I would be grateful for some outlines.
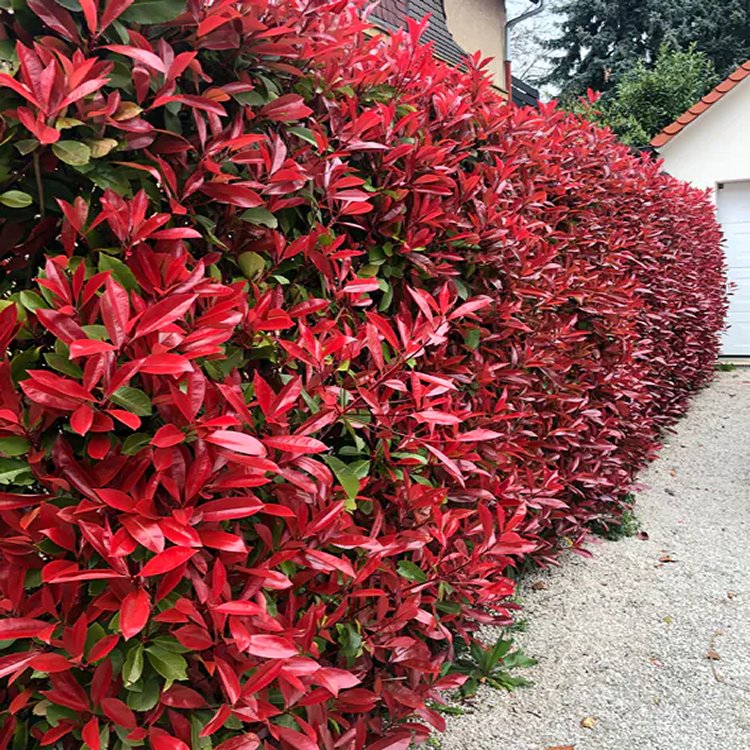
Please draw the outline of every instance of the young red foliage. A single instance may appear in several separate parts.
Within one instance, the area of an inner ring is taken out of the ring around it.
[[[711,375],[726,304],[720,233],[707,197],[675,181],[591,124],[547,106],[520,111],[501,101],[475,58],[461,71],[435,61],[417,26],[388,38],[369,35],[356,4],[340,0],[157,3],[87,0],[75,11],[52,0],[26,0],[6,18],[5,38],[18,42],[15,74],[1,74],[7,191],[0,196],[2,300],[0,319],[0,750],[21,735],[29,746],[90,747],[221,750],[404,748],[443,722],[428,704],[461,682],[444,669],[480,624],[511,622],[509,569],[530,556],[544,564],[564,545],[579,548],[591,523],[620,512],[636,472],[656,451],[660,434]],[[149,24],[152,4],[163,16]]]

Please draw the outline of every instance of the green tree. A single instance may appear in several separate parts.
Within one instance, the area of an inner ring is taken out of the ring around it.
[[[554,66],[543,82],[557,85],[563,97],[579,97],[589,88],[608,94],[614,90],[624,75],[639,63],[653,65],[662,46],[667,43],[678,49],[686,50],[693,44],[711,60],[720,75],[726,75],[737,65],[750,58],[750,3],[746,0],[717,0],[708,4],[703,0],[562,0],[557,9],[562,17],[559,36],[546,43]]]
[[[641,61],[624,74],[616,86],[613,96],[603,101],[600,116],[602,120],[613,128],[624,142],[636,146],[646,145],[653,136],[688,109],[715,85],[718,79],[713,62],[693,45],[685,52],[664,45],[658,55],[655,65],[651,68]]]

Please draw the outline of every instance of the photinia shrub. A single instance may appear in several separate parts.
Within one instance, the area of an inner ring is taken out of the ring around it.
[[[479,624],[511,622],[512,568],[528,558],[546,564],[564,547],[580,548],[590,524],[619,514],[636,471],[655,454],[661,431],[682,413],[690,393],[710,379],[726,304],[721,238],[709,200],[617,143],[611,133],[543,104],[538,111],[513,109],[493,90],[477,58],[460,71],[435,61],[417,26],[386,39],[373,35],[354,2],[317,0],[19,0],[2,17],[0,195],[0,748],[70,748],[403,750],[444,723],[433,703],[466,677],[449,671],[457,644],[470,643]]]

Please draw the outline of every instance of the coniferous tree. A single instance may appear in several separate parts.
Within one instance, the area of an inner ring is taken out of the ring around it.
[[[737,65],[750,58],[750,0],[717,0],[709,3],[704,0],[564,0],[557,6],[562,18],[559,36],[547,43],[554,65],[544,82],[557,85],[563,97],[574,97],[583,94],[589,88],[605,93],[612,92],[625,73],[639,63],[649,66],[654,64],[660,48],[666,43],[684,51],[693,44],[711,60],[720,75],[726,75]]]
[[[654,66],[650,67],[640,62],[624,74],[610,96],[592,106],[584,102],[576,103],[571,107],[588,118],[613,128],[623,142],[636,147],[646,146],[654,135],[684,112],[704,95],[718,81],[713,63],[704,52],[699,52],[693,44],[686,52],[664,45],[660,51]]]

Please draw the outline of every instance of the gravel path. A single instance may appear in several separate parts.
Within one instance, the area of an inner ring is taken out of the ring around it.
[[[570,556],[560,569],[541,574],[524,586],[522,596],[529,623],[528,632],[517,634],[517,641],[540,665],[526,672],[536,685],[507,694],[485,689],[462,716],[452,719],[440,747],[448,750],[750,750],[750,369],[720,374],[711,388],[701,393],[656,462],[643,473],[636,512],[648,539],[633,538],[592,544],[593,561]]]

